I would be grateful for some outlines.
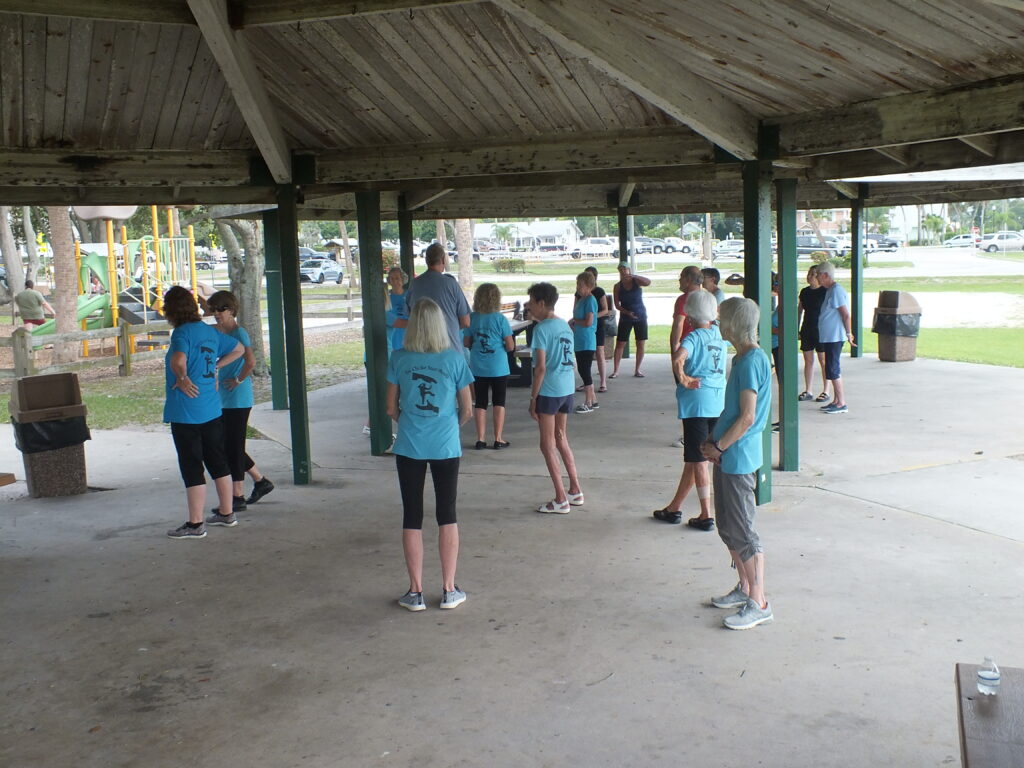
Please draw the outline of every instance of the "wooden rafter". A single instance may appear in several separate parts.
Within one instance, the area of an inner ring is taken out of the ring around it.
[[[432,190],[423,190],[406,193],[406,207],[408,211],[413,211],[423,207],[445,196],[453,191],[450,187],[446,189]]]
[[[780,151],[785,155],[821,154],[864,149],[876,149],[911,143],[933,141],[1006,131],[1024,128],[1024,74],[1011,76],[947,89],[887,97],[839,107],[766,120],[767,124],[780,126]]]
[[[239,109],[274,179],[280,184],[291,181],[291,160],[287,140],[265,86],[241,33],[232,30],[228,18],[226,0],[188,0],[188,4],[213,56],[217,61]]]
[[[986,135],[966,136],[960,137],[960,141],[975,149],[990,158],[995,157],[998,151],[999,143],[999,137],[996,133],[991,135]]]
[[[644,37],[623,24],[607,7],[584,0],[493,0],[504,10],[551,39],[571,53],[580,57],[614,80],[741,159],[754,159],[757,149],[757,120],[709,83],[670,58],[659,55]]]

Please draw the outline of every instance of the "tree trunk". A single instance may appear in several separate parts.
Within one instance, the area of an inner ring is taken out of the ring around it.
[[[812,210],[807,210],[807,220],[810,225],[822,248],[826,248],[826,242],[820,227],[820,223]]]
[[[32,222],[30,205],[22,207],[22,219],[28,259],[26,279],[36,281],[40,266],[40,262],[39,253],[36,240],[37,236]]]
[[[447,252],[447,237],[444,220],[436,220],[436,239]]]
[[[7,206],[0,206],[0,254],[2,254],[7,272],[7,284],[13,297],[25,289],[25,274],[20,252],[17,248],[11,227],[10,213],[11,209]]]
[[[78,280],[74,252],[74,242],[68,208],[60,206],[46,207],[50,226],[50,242],[52,253],[54,276],[54,288],[50,295],[56,316],[56,333],[67,333],[79,330],[77,314]],[[77,361],[79,345],[73,342],[55,345],[54,360],[57,364]]]
[[[248,220],[216,219],[218,232],[228,254],[228,268],[231,291],[239,301],[238,322],[249,334],[256,363],[254,375],[267,376],[266,354],[263,339],[261,300],[265,267],[265,256],[258,222]],[[243,258],[240,248],[244,248],[246,254]]]
[[[712,235],[712,217],[710,213],[706,213],[704,229],[702,237],[702,243],[703,259],[710,264],[714,262],[714,254],[711,243]]]
[[[347,230],[346,222],[340,221],[340,230],[343,246],[344,256],[349,279],[349,283],[352,290],[356,291],[360,290],[359,286],[361,279],[358,273],[358,262],[352,256],[349,236]]]
[[[456,219],[455,224],[455,237],[458,256],[458,280],[463,292],[468,294],[472,292],[474,284],[473,265],[473,254],[472,219]]]

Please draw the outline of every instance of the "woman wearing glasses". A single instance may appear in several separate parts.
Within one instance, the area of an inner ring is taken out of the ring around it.
[[[218,389],[221,401],[224,430],[226,458],[231,472],[233,487],[232,513],[245,510],[248,504],[255,503],[274,489],[273,483],[262,474],[245,451],[246,433],[249,415],[254,402],[251,375],[255,367],[255,358],[253,354],[251,340],[246,330],[238,324],[236,317],[239,307],[237,298],[230,291],[217,291],[208,298],[207,303],[216,320],[216,330],[235,339],[245,348],[242,357],[220,369]],[[245,499],[243,482],[246,472],[254,479],[254,488],[249,498]],[[213,512],[216,516],[223,511],[216,507]]]

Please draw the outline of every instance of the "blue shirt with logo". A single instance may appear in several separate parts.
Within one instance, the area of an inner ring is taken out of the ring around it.
[[[679,384],[676,391],[679,418],[716,418],[722,414],[726,381],[725,376],[726,348],[717,325],[712,324],[709,328],[695,328],[683,339],[681,346],[687,353],[684,370],[687,376],[701,379],[701,386],[696,389],[689,389]]]
[[[551,317],[536,324],[533,333],[531,346],[533,350],[545,349],[545,373],[539,394],[550,397],[561,397],[572,395],[575,389],[574,344],[573,333],[567,322],[558,317]],[[535,355],[533,362],[535,368],[537,359]]]
[[[251,376],[246,377],[244,381],[234,389],[230,390],[225,386],[225,382],[238,377],[245,363],[244,355],[231,363],[222,367],[219,373],[220,386],[219,391],[222,408],[251,408],[254,404],[253,386]],[[226,334],[247,348],[252,346],[250,338],[246,330],[239,325],[234,329]]]
[[[510,324],[505,315],[499,312],[489,313],[471,312],[470,323],[467,334],[472,337],[472,345],[470,349],[470,367],[474,377],[495,377],[508,376],[510,371],[507,352],[505,348],[504,338],[512,335]]]
[[[472,383],[474,379],[461,352],[452,348],[440,353],[421,353],[403,349],[393,353],[388,366],[387,381],[398,387],[400,414],[393,453],[418,460],[445,459],[460,457],[462,452],[459,434],[457,392]]]
[[[740,356],[734,357],[725,392],[724,409],[713,430],[712,439],[719,440],[738,418],[740,411],[740,393],[744,390],[753,390],[756,394],[755,418],[753,423],[738,441],[727,447],[721,458],[721,470],[728,474],[747,474],[757,471],[763,464],[762,435],[771,413],[771,366],[767,355],[759,346]]]
[[[217,418],[221,415],[222,407],[216,384],[218,377],[217,360],[230,352],[239,344],[237,340],[200,321],[196,321],[176,327],[171,334],[169,347],[165,359],[165,391],[166,395],[163,422],[187,424],[202,424]],[[198,396],[194,398],[187,397],[180,389],[174,388],[176,377],[170,367],[171,356],[177,352],[184,352],[187,362],[187,375],[199,390]]]
[[[402,294],[390,293],[391,309],[386,312],[386,324],[389,329],[388,333],[390,353],[395,350],[402,349],[406,330],[406,327],[395,327],[395,321],[399,319],[408,319],[409,314],[406,302],[408,291]]]
[[[825,297],[822,303],[818,320],[819,343],[832,343],[846,340],[846,328],[838,308],[848,305],[847,294],[841,285],[836,283],[827,289]]]
[[[573,316],[577,322],[573,325],[574,339],[574,350],[579,351],[596,350],[596,339],[598,303],[593,294],[575,301]],[[588,313],[592,313],[593,317],[591,325],[587,327],[580,325],[579,321],[585,320]]]

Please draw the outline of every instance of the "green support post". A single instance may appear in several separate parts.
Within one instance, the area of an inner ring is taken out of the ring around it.
[[[278,213],[276,209],[263,212],[262,219],[264,232],[265,264],[269,342],[269,363],[272,392],[272,406],[274,410],[286,410],[288,406],[287,377],[285,347],[281,270],[280,242]]]
[[[761,310],[759,329],[760,344],[767,354],[771,354],[771,209],[772,165],[767,159],[743,162],[744,232],[744,295],[758,303]],[[771,419],[768,419],[762,436],[763,450],[763,464],[757,474],[756,501],[758,505],[770,502],[772,497],[772,442]]]
[[[398,220],[400,251],[400,266],[407,275],[410,281],[415,275],[415,254],[413,248],[413,224],[412,213],[407,209],[406,194],[400,194],[398,200]]]
[[[796,237],[796,179],[780,179],[775,181],[776,197],[778,270],[780,282],[779,330],[781,371],[779,377],[780,454],[779,469],[785,471],[795,471],[799,469],[799,437],[798,396],[799,392],[797,307],[798,299],[798,283]]]
[[[299,268],[297,232],[298,228],[297,207],[297,187],[285,184],[277,186],[278,239],[281,264],[281,277],[285,333],[285,356],[287,367],[293,470],[295,485],[304,485],[311,482],[311,458],[302,318],[302,303]]]
[[[627,264],[631,264],[631,258],[629,254],[629,230],[630,220],[627,207],[617,207],[617,216],[619,247],[619,265]],[[630,359],[630,342],[628,338],[623,351],[622,359]],[[609,292],[609,300],[614,301],[614,295]],[[619,320],[621,323],[621,316]]]
[[[851,357],[858,358],[863,356],[863,251],[864,239],[863,235],[864,191],[861,187],[859,197],[851,201],[852,235],[851,268],[851,325],[856,346],[851,346]]]
[[[384,455],[392,441],[392,423],[386,408],[387,345],[381,240],[380,193],[375,191],[361,191],[355,193],[359,246],[359,258],[361,275],[364,341],[366,353],[368,403],[371,431],[371,454],[377,456]]]

